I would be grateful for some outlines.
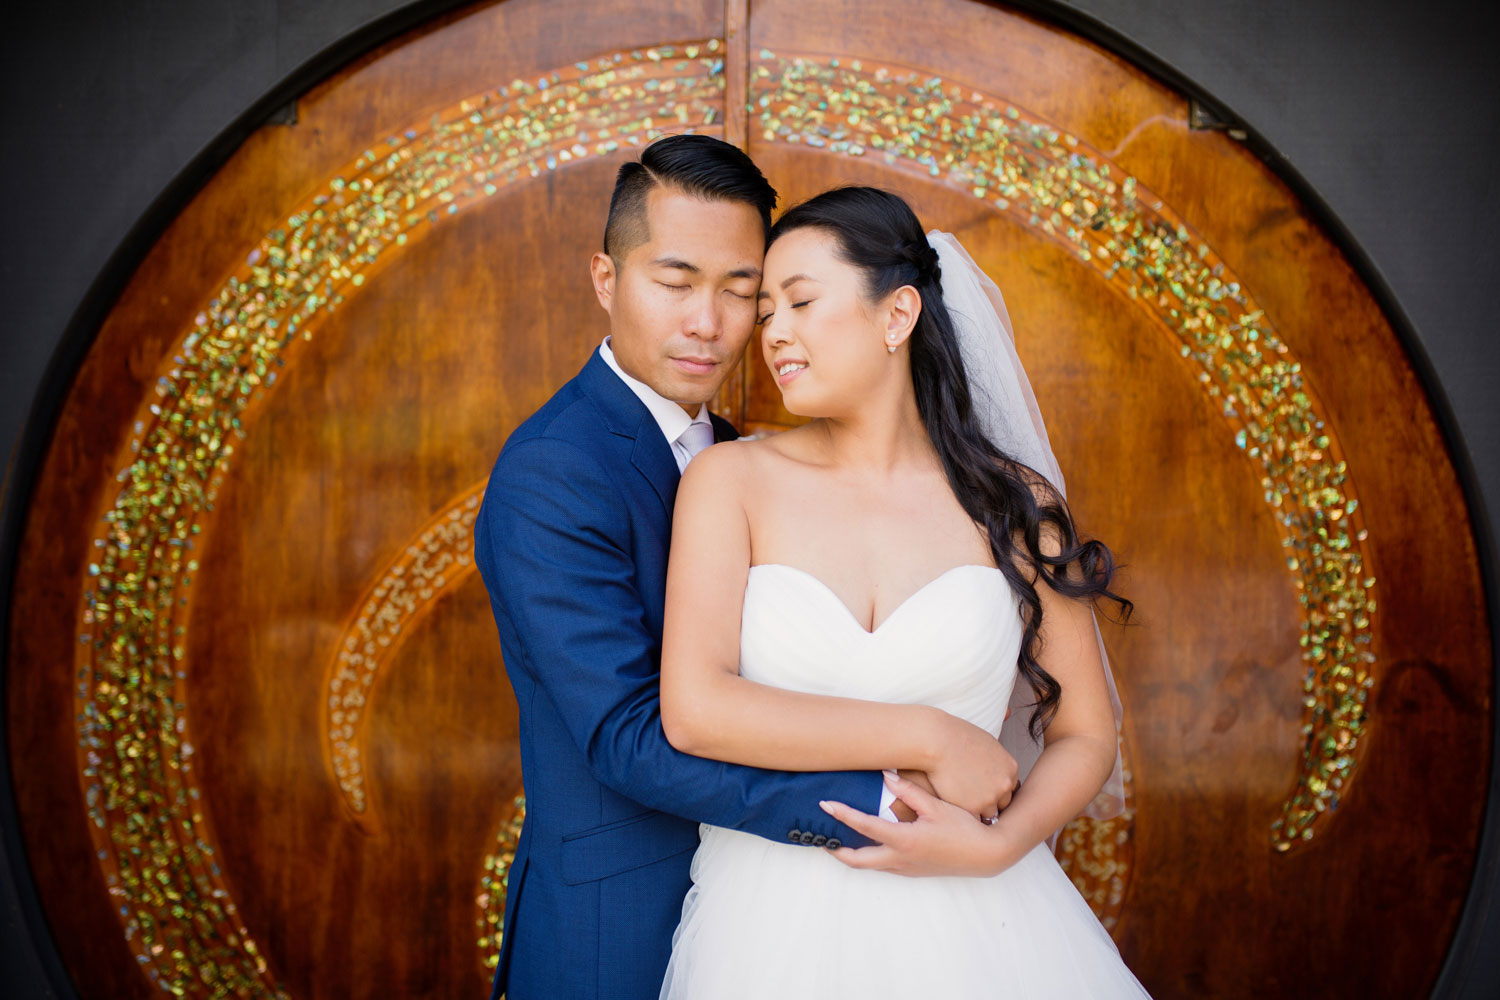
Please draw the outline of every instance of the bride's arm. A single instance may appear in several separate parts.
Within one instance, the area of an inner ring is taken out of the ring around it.
[[[932,772],[956,766],[987,772],[967,784],[985,786],[1009,761],[1013,779],[1014,764],[988,733],[935,708],[799,693],[756,683],[741,677],[738,671],[742,604],[751,558],[749,528],[743,498],[759,486],[750,478],[744,443],[714,446],[694,458],[680,484],[676,502],[667,587],[661,682],[662,723],[668,740],[678,749],[697,756],[778,770],[914,769]]]
[[[1117,751],[1115,722],[1100,654],[1092,603],[1058,594],[1042,580],[1035,583],[1043,606],[1037,661],[1061,686],[1061,701],[1045,733],[1043,750],[1027,778],[997,822],[987,829],[999,846],[996,871],[1003,870],[1079,815],[1104,785],[1113,768]],[[1043,550],[1054,556],[1061,548],[1043,533]],[[1067,571],[1078,573],[1076,562]]]

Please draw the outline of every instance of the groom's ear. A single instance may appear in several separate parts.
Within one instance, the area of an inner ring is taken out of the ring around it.
[[[615,263],[609,254],[597,251],[592,257],[590,263],[591,276],[597,299],[606,312],[612,314],[612,306],[618,274]]]

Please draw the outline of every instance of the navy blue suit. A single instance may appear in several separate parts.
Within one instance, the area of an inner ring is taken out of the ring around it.
[[[528,811],[509,877],[503,941],[493,994],[515,1000],[656,999],[685,894],[699,821],[739,829],[776,840],[821,845],[830,837],[857,847],[869,841],[821,812],[819,799],[842,800],[872,814],[879,808],[879,772],[785,773],[733,765],[679,753],[667,743],[659,719],[659,667],[671,516],[679,475],[670,446],[649,411],[595,351],[580,373],[509,437],[494,467],[475,528],[475,557],[490,596],[507,671],[518,703],[520,745]],[[717,440],[737,437],[729,423],[713,417]]]

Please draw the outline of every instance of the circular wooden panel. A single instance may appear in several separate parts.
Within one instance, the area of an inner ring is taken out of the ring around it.
[[[299,101],[298,124],[261,128],[212,180],[144,259],[76,376],[38,480],[20,556],[8,675],[12,756],[28,851],[59,949],[83,994],[456,995],[485,988],[521,805],[514,709],[468,539],[479,490],[504,436],[576,370],[606,330],[585,278],[616,165],[660,131],[701,130],[743,141],[790,203],[838,182],[874,183],[905,193],[928,225],[956,232],[1002,287],[1083,528],[1114,546],[1141,624],[1107,632],[1126,708],[1133,810],[1122,820],[1069,827],[1064,862],[1156,996],[1410,994],[1432,983],[1471,873],[1488,756],[1489,632],[1468,516],[1424,393],[1369,290],[1283,185],[1228,137],[1189,130],[1185,101],[1116,58],[1049,25],[976,3],[943,0],[914,24],[902,5],[776,1],[653,7],[509,1],[445,18],[364,58]],[[745,427],[774,428],[789,421],[753,353],[723,407]]]

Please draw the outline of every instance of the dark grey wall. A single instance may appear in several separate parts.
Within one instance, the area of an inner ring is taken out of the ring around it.
[[[1201,86],[1268,141],[1328,205],[1374,264],[1416,333],[1415,349],[1429,359],[1473,467],[1485,523],[1500,523],[1500,352],[1488,343],[1499,217],[1500,62],[1489,57],[1500,37],[1496,16],[1459,0],[1079,0],[1062,5],[1112,30]],[[127,258],[150,230],[133,229],[196,156],[217,157],[214,141],[266,93],[351,32],[367,39],[398,28],[436,5],[385,0],[151,0],[67,0],[17,6],[0,35],[0,189],[8,206],[0,248],[0,455],[7,455],[6,517],[14,524],[13,482],[25,421],[72,318],[122,245]],[[25,929],[26,888],[13,883],[16,843],[0,839],[0,981],[9,997],[55,996],[47,986],[48,948]],[[1476,947],[1483,936],[1500,941],[1500,865],[1492,842],[1482,860],[1477,893],[1440,994],[1469,997],[1500,996],[1500,966]]]

